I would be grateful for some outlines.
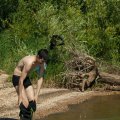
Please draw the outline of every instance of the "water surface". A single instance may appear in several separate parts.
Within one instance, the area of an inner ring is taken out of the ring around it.
[[[104,96],[94,97],[82,103],[75,105],[73,105],[69,106],[69,111],[61,113],[57,113],[57,114],[50,115],[42,119],[43,120],[120,120],[120,95],[113,95],[109,96]]]

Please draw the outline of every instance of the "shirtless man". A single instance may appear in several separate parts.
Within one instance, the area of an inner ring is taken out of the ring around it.
[[[15,69],[13,74],[12,81],[17,93],[18,97],[18,102],[20,109],[20,119],[28,118],[28,120],[31,120],[32,118],[33,112],[37,111],[36,110],[36,105],[40,89],[44,78],[43,76],[45,69],[45,65],[46,61],[48,58],[48,51],[46,49],[42,49],[38,51],[37,55],[30,56],[26,56],[19,61],[18,64]],[[37,83],[37,87],[36,92],[34,92],[33,87],[29,78],[28,75],[31,69],[36,68],[34,67],[38,67],[39,66],[40,70],[39,68],[39,73],[40,77]]]

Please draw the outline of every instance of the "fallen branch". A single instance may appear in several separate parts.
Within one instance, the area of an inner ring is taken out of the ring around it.
[[[101,77],[100,82],[106,83],[112,85],[120,85],[120,76],[107,73],[101,72],[100,75]]]

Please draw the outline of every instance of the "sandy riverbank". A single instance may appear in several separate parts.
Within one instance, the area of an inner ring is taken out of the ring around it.
[[[42,88],[40,93],[37,106],[36,119],[40,119],[40,118],[54,113],[68,110],[68,105],[71,104],[76,104],[84,101],[91,98],[91,97],[96,96],[105,95],[120,94],[120,92],[105,92],[91,91],[81,92],[71,91],[66,89],[48,88]],[[19,115],[19,111],[17,103],[17,96],[14,88],[10,85],[10,86],[5,88],[3,87],[0,88],[0,118],[8,118],[17,119],[19,118],[18,113]]]
[[[102,91],[87,91],[83,92],[73,91],[67,89],[57,88],[42,88],[40,92],[38,101],[37,105],[36,118],[37,120],[41,118],[50,114],[52,114],[58,112],[67,111],[68,109],[68,105],[73,104],[77,104],[84,101],[89,99],[94,96],[112,95],[113,94],[120,94],[120,92],[116,92]],[[3,75],[0,75],[0,119],[2,118],[6,118],[10,120],[10,117],[12,120],[15,119],[19,119],[19,108],[17,104],[18,98],[14,88],[13,87],[11,83],[6,82],[7,77],[9,77],[5,74],[1,74]],[[6,119],[2,119],[3,120],[5,120]]]

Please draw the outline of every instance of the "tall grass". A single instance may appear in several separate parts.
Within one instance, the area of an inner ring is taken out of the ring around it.
[[[119,8],[120,2],[117,0],[100,0],[102,1],[94,0],[80,1],[78,0],[66,1],[58,0],[60,1],[54,0],[46,0],[42,1],[36,0],[29,1],[25,0],[18,0],[18,4],[17,4],[14,12],[10,12],[8,16],[7,16],[3,20],[3,16],[0,16],[0,18],[3,22],[2,21],[2,25],[7,23],[7,27],[0,32],[0,69],[6,70],[7,72],[12,73],[14,68],[17,63],[23,56],[28,55],[36,54],[37,50],[43,48],[47,48],[49,44],[50,38],[53,34],[58,34],[64,36],[65,44],[63,48],[57,48],[55,56],[52,53],[51,57],[53,58],[57,56],[59,60],[55,64],[55,65],[51,62],[48,67],[48,79],[49,76],[53,77],[60,72],[64,70],[63,68],[64,64],[59,61],[63,61],[68,60],[69,56],[66,50],[70,46],[74,47],[78,50],[82,52],[86,52],[86,53],[98,58],[101,58],[108,61],[113,64],[118,64],[120,61],[120,39],[119,41],[120,35],[120,22],[119,24],[120,19]],[[55,53],[55,50],[52,52]],[[14,2],[10,4],[14,4]],[[61,49],[63,49],[62,53]]]

